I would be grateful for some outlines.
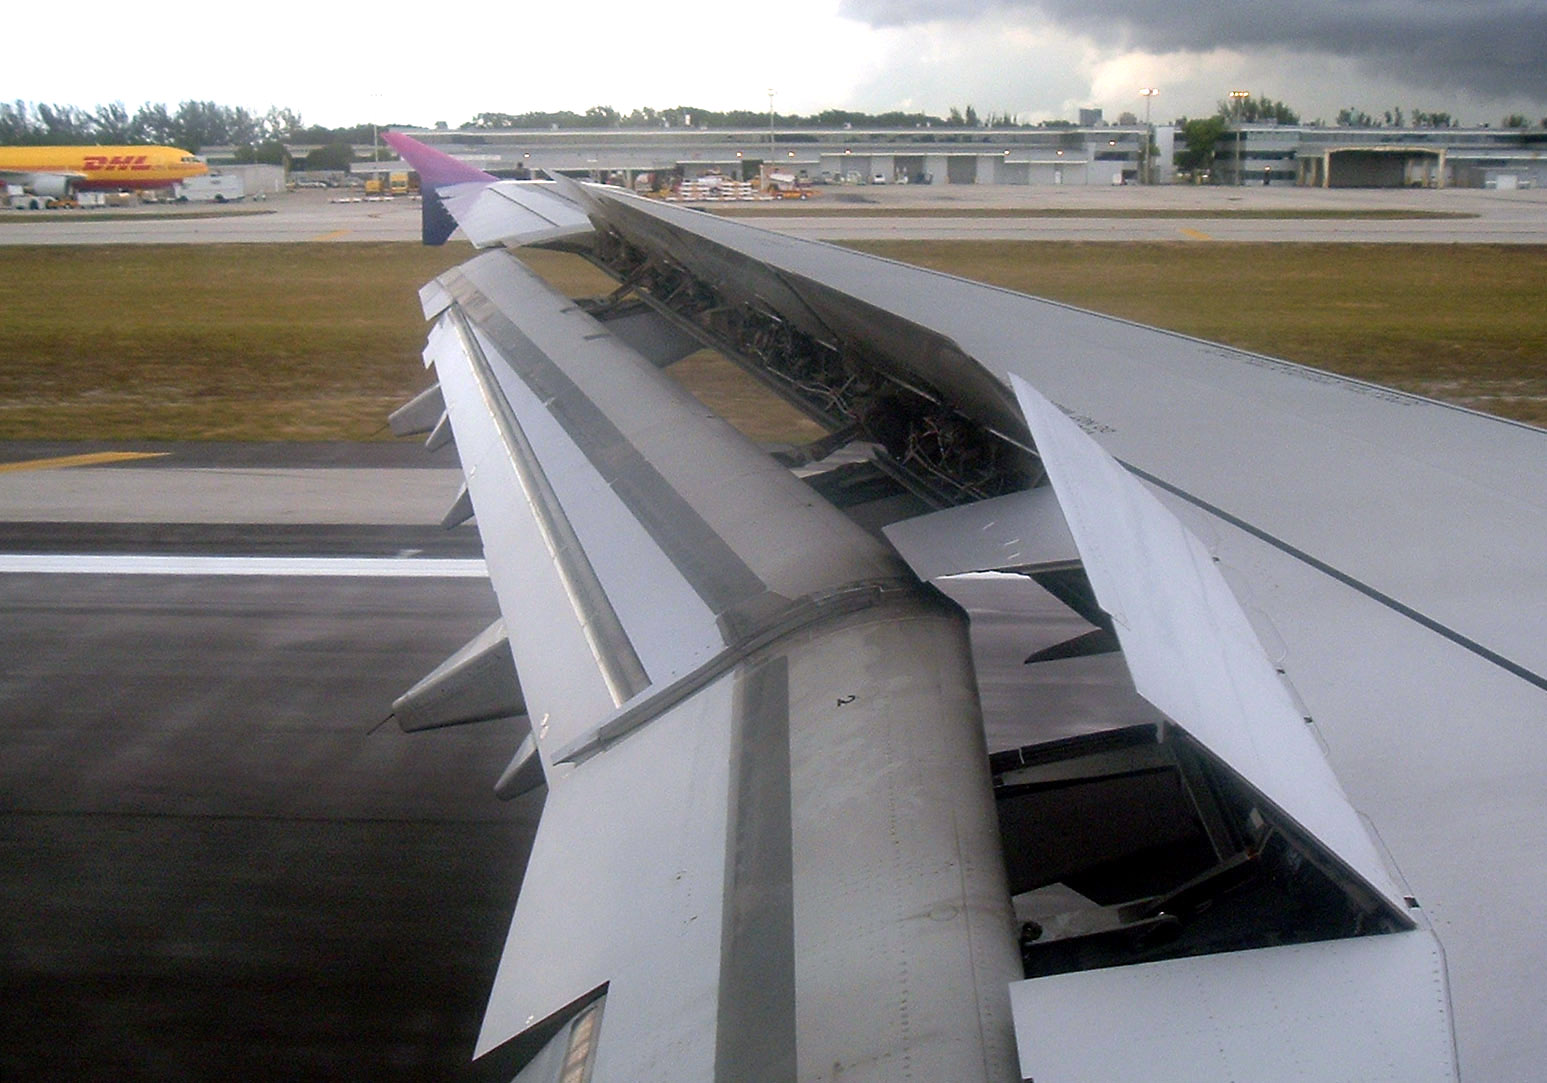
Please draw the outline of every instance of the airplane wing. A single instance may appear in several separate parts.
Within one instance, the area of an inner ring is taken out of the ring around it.
[[[394,416],[394,429],[454,439],[468,484],[446,521],[476,516],[503,618],[394,706],[406,727],[512,716],[523,739],[498,792],[543,795],[542,818],[477,1048],[539,1080],[580,1064],[596,1079],[1092,1079],[1528,1078],[1547,1050],[1532,1007],[1547,948],[1533,933],[1547,844],[1547,639],[1545,432],[1378,387],[565,179],[511,196],[397,135],[395,144],[486,252],[422,290],[437,385]],[[688,344],[712,346],[827,428],[824,440],[771,452],[752,445],[675,385],[669,369]],[[554,293],[508,250],[526,242],[568,248],[618,280],[611,296],[578,302]]]
[[[28,192],[43,196],[61,197],[67,194],[71,186],[87,179],[84,173],[65,171],[12,170],[0,169],[0,184],[23,189]]]

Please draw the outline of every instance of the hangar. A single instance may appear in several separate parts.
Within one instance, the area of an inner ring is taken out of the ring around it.
[[[1370,146],[1333,146],[1318,148],[1296,157],[1297,182],[1302,185],[1317,187],[1443,187],[1446,168],[1446,147],[1420,147],[1382,144]]]
[[[1365,128],[1257,123],[1226,129],[1215,154],[1214,174],[1217,181],[1226,185],[1291,183],[1316,187],[1462,187],[1511,189],[1547,186],[1547,128],[1522,129],[1468,128]]]

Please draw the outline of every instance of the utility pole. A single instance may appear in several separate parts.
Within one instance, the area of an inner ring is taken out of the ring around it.
[[[1242,109],[1244,102],[1249,96],[1249,92],[1245,90],[1233,90],[1228,93],[1233,105],[1236,116],[1235,145],[1235,182],[1238,187],[1244,184],[1242,153],[1242,144],[1244,140],[1244,133],[1241,122]]]
[[[379,144],[378,131],[382,93],[372,91],[369,95],[372,107],[373,151],[373,163],[379,161]]]
[[[1139,92],[1145,99],[1145,125],[1146,131],[1143,161],[1144,184],[1154,184],[1153,165],[1151,158],[1152,148],[1154,143],[1151,116],[1151,106],[1153,97],[1159,93],[1157,88],[1148,87],[1141,88]]]

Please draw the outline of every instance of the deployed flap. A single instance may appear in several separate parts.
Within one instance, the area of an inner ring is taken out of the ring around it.
[[[946,576],[973,572],[1041,569],[1076,564],[1080,557],[1051,487],[1040,487],[892,523],[882,530],[919,577],[927,581]]]
[[[1013,385],[1099,603],[1111,617],[1137,691],[1241,775],[1387,900],[1396,916],[1405,913],[1402,898],[1365,827],[1347,799],[1283,681],[1266,656],[1249,621],[1203,544],[1134,477],[1029,384],[1012,376]]]
[[[1085,1080],[1168,1080],[1209,1083],[1328,1080],[1397,1081],[1456,1079],[1445,968],[1432,933],[1417,931],[1276,947],[1061,974],[1011,984],[1011,1002],[1022,1077],[1042,1083]]]
[[[525,707],[503,620],[495,621],[393,703],[393,715],[406,733],[498,718],[524,715]]]
[[[444,405],[438,384],[428,388],[389,415],[389,426],[394,435],[405,436],[431,432],[444,413]]]

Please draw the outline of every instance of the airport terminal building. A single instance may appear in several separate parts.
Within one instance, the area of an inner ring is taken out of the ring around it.
[[[408,131],[413,137],[495,174],[525,169],[582,173],[631,185],[642,174],[675,173],[687,182],[712,173],[752,180],[765,162],[818,184],[915,184],[1110,185],[1139,182],[1145,163],[1145,126],[1102,126],[1075,128],[795,129],[749,130],[671,129],[509,130],[444,130]],[[1156,180],[1169,179],[1173,128],[1157,129]]]
[[[557,171],[630,186],[670,178],[688,183],[715,174],[737,180],[755,180],[765,164],[815,184],[960,184],[1086,186],[1172,182],[1178,131],[1174,125],[1155,125],[1152,154],[1147,161],[1145,125],[1096,125],[1043,128],[755,129],[410,130],[407,134],[493,174],[518,177],[524,171]],[[1506,189],[1547,186],[1547,129],[1363,128],[1248,123],[1223,132],[1207,181],[1223,185],[1260,184],[1326,187],[1462,187]],[[357,162],[356,172],[382,167]]]

